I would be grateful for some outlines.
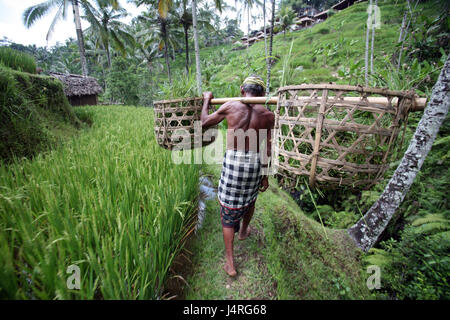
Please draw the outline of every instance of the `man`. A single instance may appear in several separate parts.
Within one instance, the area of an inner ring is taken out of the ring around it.
[[[227,149],[224,157],[222,171],[218,189],[218,194],[226,255],[226,261],[224,269],[228,275],[233,277],[237,274],[234,266],[233,249],[234,233],[238,232],[238,240],[244,240],[250,235],[249,223],[253,215],[258,191],[264,192],[269,186],[267,174],[268,160],[271,153],[271,130],[274,124],[274,114],[262,105],[258,104],[247,104],[237,101],[231,101],[224,104],[215,112],[208,116],[208,107],[213,96],[211,92],[205,92],[201,118],[203,128],[211,127],[226,119],[228,124],[227,137]],[[265,83],[260,77],[253,75],[245,79],[240,89],[242,97],[251,97],[264,96],[265,90]],[[266,153],[260,153],[260,146],[262,142],[266,142]]]

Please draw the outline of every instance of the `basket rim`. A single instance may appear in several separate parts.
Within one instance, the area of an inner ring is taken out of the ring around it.
[[[174,103],[186,101],[190,101],[195,100],[193,101],[199,100],[203,100],[203,97],[188,97],[186,98],[181,98],[166,100],[162,100],[154,101],[153,104],[159,104]]]
[[[386,95],[391,96],[412,97],[416,96],[414,90],[406,91],[391,90],[384,88],[374,87],[370,87],[347,85],[341,85],[325,83],[320,84],[307,84],[293,85],[281,87],[277,90],[278,95],[282,91],[292,90],[307,89],[332,89],[348,91],[352,91],[372,93]]]

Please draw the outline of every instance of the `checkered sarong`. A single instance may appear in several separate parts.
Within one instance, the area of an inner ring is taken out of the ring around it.
[[[218,198],[221,205],[231,209],[239,209],[247,206],[256,200],[261,181],[261,174],[260,176],[261,166],[259,157],[259,153],[251,151],[244,152],[246,151],[227,150],[224,157],[222,171],[218,189]]]

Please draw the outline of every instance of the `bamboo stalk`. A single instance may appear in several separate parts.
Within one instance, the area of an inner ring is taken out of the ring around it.
[[[314,148],[312,155],[310,172],[309,179],[309,185],[314,188],[315,177],[316,173],[317,161],[319,154],[320,145],[322,132],[323,123],[325,111],[328,94],[328,90],[324,89],[322,93],[322,98],[321,103],[319,109],[319,113],[317,118],[316,127],[315,137]]]
[[[211,100],[210,104],[216,105],[223,104],[230,101],[239,101],[246,104],[267,104],[276,105],[278,102],[278,97],[270,97],[272,98],[266,97],[234,97],[230,98],[216,98]]]
[[[239,101],[243,103],[250,104],[266,104],[274,105],[278,103],[278,97],[234,97],[230,98],[218,98],[212,99],[210,103],[213,105],[220,105],[230,101]],[[412,108],[409,110],[413,112],[418,111],[423,111],[426,105],[427,99],[423,97],[415,98],[414,108]],[[369,103],[374,103],[378,104],[387,105],[388,103],[388,99],[384,97],[368,97],[367,99]],[[343,100],[345,102],[356,102],[360,101],[360,97],[344,97]],[[307,101],[311,98],[304,96],[306,97],[297,97],[296,100],[299,101]],[[397,97],[392,99],[392,104],[395,105],[398,101]],[[328,101],[334,99],[334,97],[330,96]]]

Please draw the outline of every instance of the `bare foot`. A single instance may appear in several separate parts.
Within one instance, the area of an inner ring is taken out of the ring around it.
[[[242,230],[242,228],[240,231],[238,237],[239,240],[244,240],[249,237],[249,236],[251,232],[250,226],[247,226],[247,230],[246,228],[245,234]]]
[[[224,269],[227,274],[231,277],[235,277],[237,274],[237,273],[233,266],[228,265],[230,264],[225,263]]]

